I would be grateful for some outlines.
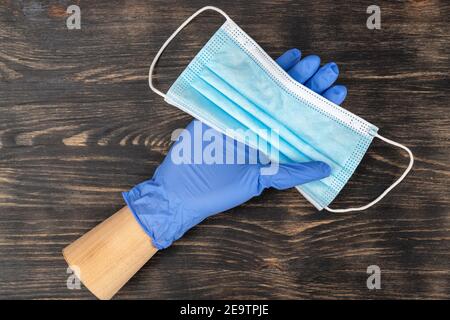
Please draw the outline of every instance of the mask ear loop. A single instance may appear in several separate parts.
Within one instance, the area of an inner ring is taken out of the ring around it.
[[[367,205],[360,207],[344,209],[332,209],[328,207],[324,207],[327,211],[335,213],[341,213],[366,210],[377,203],[382,199],[404,179],[412,169],[414,161],[414,157],[410,149],[405,146],[401,144],[386,138],[376,133],[375,137],[379,138],[387,143],[395,146],[400,148],[404,150],[409,154],[410,160],[408,166],[400,177],[378,197]]]
[[[160,57],[171,41],[176,37],[178,33],[196,17],[203,12],[207,10],[210,10],[218,12],[228,20],[231,20],[229,16],[225,12],[218,8],[213,6],[205,6],[197,11],[184,21],[172,34],[164,43],[157,53],[153,60],[149,69],[149,76],[148,80],[150,89],[157,94],[164,98],[166,97],[166,94],[157,89],[153,84],[153,75],[154,69]]]

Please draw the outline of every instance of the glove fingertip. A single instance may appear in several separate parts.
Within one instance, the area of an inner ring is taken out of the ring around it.
[[[299,49],[295,48],[287,51],[279,57],[276,59],[276,63],[283,69],[287,71],[291,68],[300,60],[301,56],[301,52]]]
[[[279,165],[277,173],[273,175],[260,176],[260,183],[264,188],[271,187],[281,190],[285,189],[324,178],[330,175],[331,171],[330,166],[323,162],[317,161],[310,162],[300,163],[283,164]]]
[[[291,165],[291,175],[298,180],[297,184],[301,184],[313,181],[322,179],[328,177],[331,173],[331,167],[324,162],[318,161],[310,161],[312,162],[299,163]]]
[[[331,173],[332,170],[330,166],[324,162],[318,161],[313,161],[315,162],[310,162],[310,164],[317,174],[317,179],[320,179],[328,177]]]

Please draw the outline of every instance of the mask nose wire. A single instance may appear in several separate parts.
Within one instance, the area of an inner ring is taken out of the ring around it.
[[[197,11],[184,21],[172,34],[164,43],[159,50],[153,60],[149,69],[149,75],[148,80],[150,89],[157,94],[164,98],[166,97],[166,94],[156,88],[153,83],[153,77],[154,69],[160,57],[164,51],[170,43],[184,27],[186,27],[193,19],[206,10],[210,10],[218,12],[228,20],[231,20],[229,16],[222,10],[216,7],[212,6],[205,6]]]
[[[401,176],[389,187],[380,195],[374,200],[365,206],[353,208],[343,209],[332,209],[328,207],[324,207],[327,211],[335,213],[341,213],[366,210],[377,203],[382,199],[404,179],[412,169],[414,162],[414,157],[410,149],[405,146],[401,144],[386,138],[378,134],[374,136],[385,142],[400,148],[404,150],[408,153],[410,159],[409,163],[407,167]]]

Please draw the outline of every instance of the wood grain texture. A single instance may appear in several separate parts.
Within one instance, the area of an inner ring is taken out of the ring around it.
[[[366,29],[366,8],[372,1],[288,1],[153,1],[144,0],[50,1],[24,1],[2,0],[0,4],[0,298],[65,299],[93,299],[88,290],[67,290],[66,264],[61,254],[63,248],[123,206],[120,192],[151,176],[169,148],[171,131],[186,126],[191,117],[165,103],[147,88],[147,73],[150,62],[162,43],[185,18],[203,5],[214,4],[223,9],[273,57],[292,47],[299,47],[304,54],[319,53],[323,62],[337,61],[341,74],[339,82],[348,86],[349,94],[345,107],[380,127],[380,133],[409,146],[417,158],[412,174],[377,206],[362,213],[336,215],[316,211],[294,189],[285,192],[269,191],[244,205],[209,219],[189,232],[169,249],[157,253],[117,295],[118,299],[143,298],[197,299],[214,298],[344,298],[361,299],[384,298],[450,298],[450,122],[449,109],[450,4],[443,0],[393,2],[378,1],[382,14],[382,30]],[[332,206],[339,208],[366,203],[388,186],[407,164],[406,154],[375,141],[354,177]],[[157,69],[157,85],[165,91],[222,21],[216,14],[206,14],[189,26],[169,49]],[[381,267],[382,273],[382,290],[370,291],[366,288],[366,267],[375,264]],[[81,30],[67,30],[65,8],[74,3],[81,5]]]

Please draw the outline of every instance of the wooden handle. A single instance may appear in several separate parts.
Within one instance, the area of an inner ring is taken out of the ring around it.
[[[124,207],[109,218],[101,223],[68,246],[63,249],[64,258],[77,276],[88,289],[99,299],[111,299],[126,282],[156,253],[157,249],[153,246],[149,237],[143,230],[136,220],[128,207]]]

